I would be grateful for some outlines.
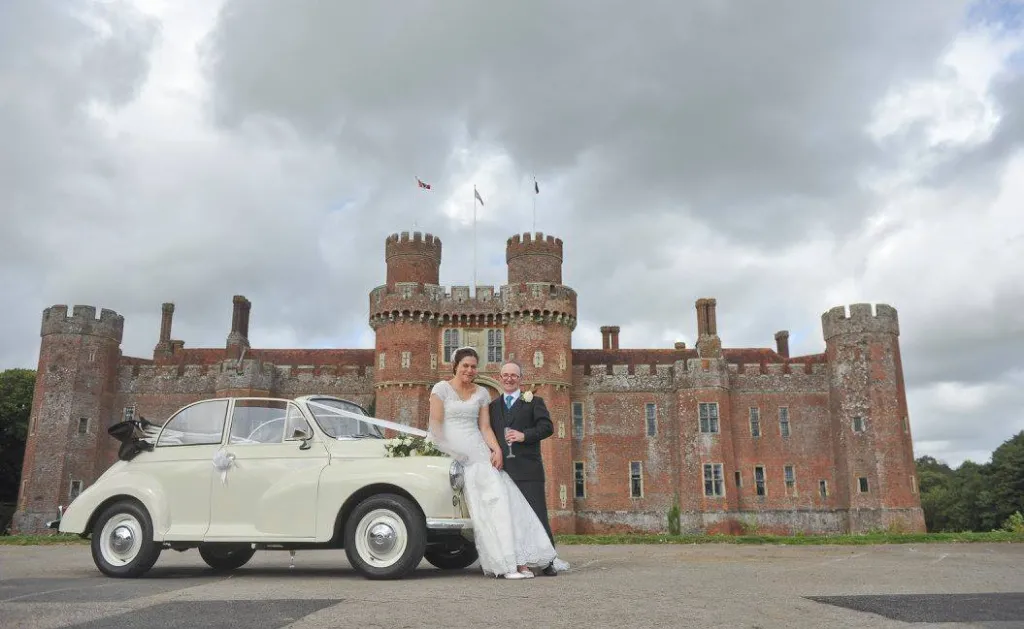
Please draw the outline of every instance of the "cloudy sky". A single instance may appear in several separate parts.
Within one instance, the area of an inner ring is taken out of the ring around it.
[[[527,0],[511,3],[405,1],[399,4],[301,0],[7,0],[0,4],[0,272],[5,294],[0,322],[0,368],[36,366],[40,310],[54,303],[82,303],[115,309],[126,317],[124,353],[149,357],[158,335],[161,302],[176,302],[174,334],[190,347],[222,346],[230,327],[232,294],[252,299],[250,341],[260,347],[373,347],[367,320],[368,291],[384,281],[383,241],[390,232],[419,229],[443,238],[442,284],[466,285],[473,277],[473,185],[486,200],[477,222],[478,282],[503,284],[505,238],[536,229],[565,239],[564,281],[579,291],[580,321],[572,339],[576,348],[600,347],[599,325],[620,325],[623,348],[670,347],[675,340],[694,344],[696,298],[718,298],[718,330],[726,347],[771,347],[775,330],[790,329],[793,354],[822,352],[820,314],[831,306],[863,301],[889,303],[898,308],[916,451],[951,463],[987,460],[992,449],[1024,427],[1024,189],[1024,5],[1018,1],[807,2]],[[435,185],[429,193],[415,187],[416,176]]]

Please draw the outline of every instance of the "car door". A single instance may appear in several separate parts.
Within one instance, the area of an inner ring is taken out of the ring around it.
[[[211,507],[211,484],[214,476],[211,461],[221,446],[229,407],[229,399],[214,399],[201,401],[182,408],[165,423],[158,433],[154,450],[134,460],[132,465],[152,483],[152,490],[166,507],[167,521],[154,521],[155,533],[161,533],[165,541],[195,541],[203,539],[210,523]]]
[[[241,398],[235,400],[231,410],[225,454],[233,461],[223,473],[217,471],[211,489],[211,521],[205,539],[211,541],[312,540],[316,535],[316,509],[320,472],[328,465],[329,457],[325,444],[313,437],[314,433],[296,404],[286,400],[255,398]],[[297,428],[312,437],[306,441],[293,437]]]

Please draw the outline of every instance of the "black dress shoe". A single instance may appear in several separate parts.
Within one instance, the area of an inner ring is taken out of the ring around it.
[[[542,570],[541,574],[545,576],[557,576],[557,572],[554,567],[553,562]]]

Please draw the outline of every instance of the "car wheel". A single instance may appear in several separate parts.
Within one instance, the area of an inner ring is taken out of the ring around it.
[[[382,494],[367,498],[357,505],[345,523],[344,544],[348,560],[355,569],[369,579],[400,579],[413,571],[423,558],[426,545],[426,528],[423,516],[412,502],[404,497],[392,494]]]
[[[219,543],[205,543],[199,545],[198,550],[203,560],[212,568],[217,571],[227,571],[234,570],[243,566],[255,555],[255,549],[249,544]]]
[[[142,506],[132,501],[124,501],[113,504],[104,511],[95,522],[92,532],[91,547],[94,561],[98,569],[107,576],[121,578],[135,578],[145,573],[156,563],[161,551],[161,546],[153,541],[153,530],[151,518]]]
[[[457,570],[466,568],[475,562],[478,558],[478,553],[474,544],[467,541],[463,541],[458,545],[447,546],[426,550],[425,559],[437,568],[444,570]]]

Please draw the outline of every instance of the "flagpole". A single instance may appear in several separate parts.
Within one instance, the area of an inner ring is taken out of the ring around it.
[[[474,297],[476,295],[477,275],[477,193],[476,189],[474,184],[473,213],[473,293]]]

